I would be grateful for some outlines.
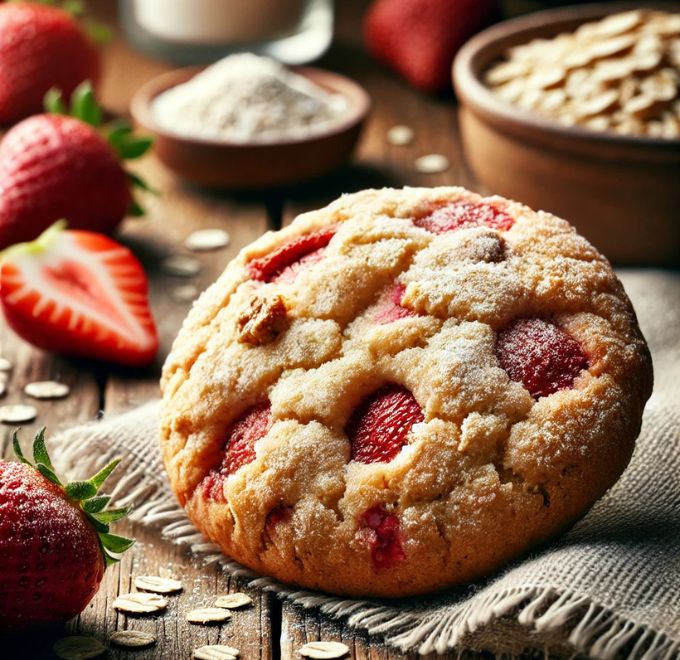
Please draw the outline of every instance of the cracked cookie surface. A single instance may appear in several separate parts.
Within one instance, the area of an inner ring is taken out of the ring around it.
[[[171,486],[193,522],[230,557],[262,573],[310,588],[351,595],[402,596],[429,592],[484,575],[574,522],[614,483],[629,461],[652,384],[651,360],[627,296],[607,261],[565,221],[498,197],[484,198],[460,188],[410,189],[371,190],[344,196],[324,209],[302,215],[282,231],[268,233],[244,249],[194,305],[178,336],[163,371],[162,448]]]

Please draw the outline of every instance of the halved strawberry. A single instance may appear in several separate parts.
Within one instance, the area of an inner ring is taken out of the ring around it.
[[[141,265],[129,250],[106,236],[92,232],[64,230],[63,223],[57,223],[41,235],[36,241],[17,245],[0,254],[0,300],[7,322],[20,337],[40,348],[71,356],[85,357],[132,366],[145,366],[153,360],[158,348],[157,332],[149,309],[147,279]]]

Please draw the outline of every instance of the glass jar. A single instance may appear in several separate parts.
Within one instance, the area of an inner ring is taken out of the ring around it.
[[[333,29],[333,0],[119,0],[122,29],[128,40],[138,49],[148,54],[182,65],[209,63],[233,53],[246,51],[272,57],[288,64],[302,64],[317,58],[325,52],[331,42]]]

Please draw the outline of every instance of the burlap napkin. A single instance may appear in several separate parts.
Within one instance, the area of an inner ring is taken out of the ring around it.
[[[135,505],[134,519],[141,524],[155,526],[167,538],[212,562],[220,562],[227,571],[252,578],[252,584],[275,592],[306,607],[317,607],[331,616],[346,618],[349,625],[383,637],[394,647],[424,653],[475,648],[512,654],[527,649],[542,649],[560,655],[580,653],[599,658],[680,659],[680,275],[653,271],[626,271],[620,274],[634,303],[654,357],[656,373],[655,392],[646,409],[643,427],[632,462],[617,485],[565,536],[484,581],[437,596],[395,602],[341,599],[323,594],[296,590],[252,573],[224,557],[191,526],[169,490],[160,461],[157,434],[157,402],[118,416],[70,430],[53,439],[62,471],[81,475],[117,456],[125,456],[121,477],[112,490],[115,502]]]

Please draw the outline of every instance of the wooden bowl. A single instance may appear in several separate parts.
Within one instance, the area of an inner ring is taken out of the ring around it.
[[[371,105],[370,98],[363,88],[344,76],[320,69],[299,67],[292,70],[329,91],[343,95],[348,101],[347,115],[328,130],[306,138],[257,143],[241,143],[183,136],[159,127],[154,117],[152,103],[159,94],[170,88],[187,81],[200,72],[200,68],[179,69],[161,75],[149,81],[136,92],[131,103],[131,112],[136,122],[155,137],[154,152],[163,163],[182,177],[194,183],[211,188],[254,189],[287,185],[310,179],[334,169],[348,160],[357,142]]]
[[[630,8],[630,4],[607,3],[544,11],[498,24],[478,34],[465,45],[455,60],[453,70],[454,85],[460,104],[460,121],[464,153],[476,178],[492,191],[565,218],[614,262],[625,264],[674,264],[680,262],[680,140],[618,135],[575,127],[565,127],[549,119],[520,110],[500,99],[485,86],[480,76],[508,47],[525,43],[537,37],[548,37],[564,31],[572,31],[582,23]]]

